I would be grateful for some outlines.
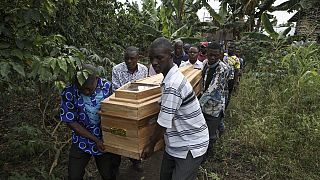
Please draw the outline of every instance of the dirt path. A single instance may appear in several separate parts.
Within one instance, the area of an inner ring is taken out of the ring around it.
[[[122,160],[120,168],[120,173],[118,179],[121,180],[158,180],[160,179],[159,175],[160,171],[162,157],[163,151],[158,151],[160,152],[157,152],[148,159],[143,161],[142,163],[143,169],[144,171],[140,173],[136,171],[132,168],[132,163],[128,160],[130,159],[126,158],[122,157]]]

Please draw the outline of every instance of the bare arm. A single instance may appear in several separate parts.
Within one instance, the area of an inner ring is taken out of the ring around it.
[[[156,122],[156,126],[154,132],[150,138],[148,142],[145,146],[142,153],[141,158],[144,159],[148,158],[154,151],[154,148],[156,144],[162,137],[166,129],[167,128],[165,128],[161,126],[157,123]]]

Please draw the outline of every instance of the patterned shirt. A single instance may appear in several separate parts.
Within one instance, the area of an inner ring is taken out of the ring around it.
[[[225,72],[225,84],[224,82],[225,86],[224,90],[225,100],[225,104],[227,100],[228,99],[229,93],[228,82],[227,82],[229,79],[230,68],[232,67],[228,66],[230,65],[224,62],[225,61],[220,61],[223,68],[224,68]]]
[[[239,70],[240,68],[240,62],[238,58],[234,55],[235,56],[228,56],[228,57],[227,61],[230,66],[230,70],[229,79],[234,79],[235,71],[235,70]]]
[[[167,128],[164,137],[166,147],[165,149],[168,154],[175,157],[185,159],[189,150],[194,158],[201,156],[206,152],[209,141],[208,129],[198,101],[191,85],[179,70],[177,66],[173,66],[169,71],[162,83],[161,107],[157,122],[161,126]]]
[[[222,113],[224,113],[226,100],[226,96],[227,73],[226,67],[224,63],[220,61],[219,61],[212,65],[208,65],[208,63],[205,63],[203,70],[203,94],[199,100],[202,110],[203,113],[216,117],[218,117],[222,111]]]
[[[130,82],[144,78],[148,76],[148,68],[145,66],[139,63],[137,65],[137,69],[133,74],[129,72],[125,63],[126,62],[123,62],[113,67],[112,72],[112,79],[113,91],[114,91],[122,86],[127,83]]]
[[[196,69],[200,69],[200,71],[203,67],[203,62],[202,62],[198,60],[193,64],[191,64],[189,60],[185,62],[182,62],[180,66],[181,67],[183,67],[189,65],[194,65],[192,66]]]
[[[100,126],[100,118],[97,113],[100,109],[100,103],[103,99],[107,98],[110,94],[109,87],[110,89],[110,84],[108,81],[98,78],[97,88],[91,96],[86,96],[80,93],[75,85],[67,86],[63,91],[61,95],[61,99],[60,116],[61,121],[68,123],[77,122],[95,136],[100,139],[102,139],[102,134]],[[78,145],[80,149],[89,154],[96,155],[101,155],[102,153],[96,148],[96,143],[89,139],[81,136],[72,130],[72,142]]]

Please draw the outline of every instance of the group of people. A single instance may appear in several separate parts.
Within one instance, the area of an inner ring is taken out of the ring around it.
[[[140,57],[138,48],[132,46],[127,48],[124,53],[124,62],[113,67],[111,83],[97,76],[97,71],[93,65],[84,65],[81,71],[86,71],[89,75],[82,85],[76,80],[65,88],[61,95],[60,119],[72,129],[72,145],[69,152],[68,179],[82,179],[85,173],[85,167],[93,155],[98,169],[103,179],[111,180],[116,179],[122,156],[104,151],[101,126],[99,114],[101,101],[110,96],[112,92],[129,82],[144,78],[155,74],[162,73],[164,78],[161,84],[162,92],[160,104],[160,111],[156,124],[156,128],[145,147],[141,155],[143,159],[150,157],[154,150],[155,144],[163,137],[165,141],[165,150],[162,161],[160,179],[165,180],[191,180],[196,178],[198,168],[203,163],[218,137],[223,133],[224,129],[223,119],[225,110],[231,96],[232,89],[239,79],[241,64],[240,58],[236,56],[233,46],[229,44],[227,53],[224,58],[221,44],[204,42],[199,46],[185,44],[179,39],[172,44],[168,39],[161,37],[153,41],[149,48],[150,68],[138,63]],[[201,95],[197,97],[191,85],[177,68],[189,65],[202,71],[203,86]],[[134,168],[138,171],[142,171],[141,160],[130,159]]]

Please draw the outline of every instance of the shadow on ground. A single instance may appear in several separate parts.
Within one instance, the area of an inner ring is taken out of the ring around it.
[[[143,171],[144,172],[139,172],[135,171],[132,167],[132,164],[128,158],[122,157],[122,160],[119,173],[118,180],[159,180],[160,178],[159,173],[160,175],[160,170],[163,152],[164,151],[159,151],[154,154],[148,159],[142,161]]]

